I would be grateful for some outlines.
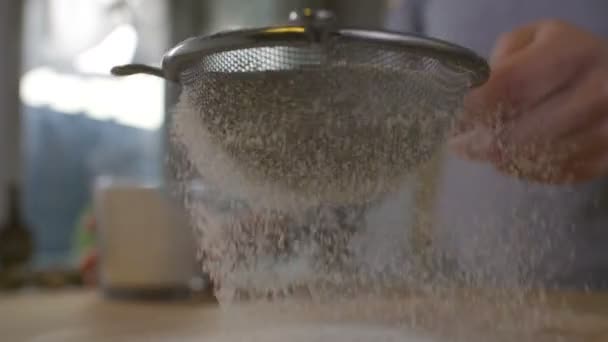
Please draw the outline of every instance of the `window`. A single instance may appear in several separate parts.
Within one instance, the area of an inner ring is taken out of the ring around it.
[[[24,148],[25,160],[24,171],[25,213],[37,243],[35,266],[63,265],[69,262],[74,230],[80,217],[90,204],[92,185],[97,177],[104,176],[137,181],[158,182],[162,174],[162,164],[164,109],[164,81],[150,76],[136,76],[125,78],[113,78],[108,73],[112,66],[134,62],[156,64],[168,45],[167,0],[28,0],[25,11],[23,70],[20,93],[23,106]]]

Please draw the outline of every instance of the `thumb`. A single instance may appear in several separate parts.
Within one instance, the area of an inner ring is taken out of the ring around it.
[[[503,34],[496,42],[492,53],[490,57],[490,64],[494,65],[499,64],[505,60],[509,59],[513,55],[523,50],[534,42],[538,28],[538,24],[531,24],[529,25],[523,26],[511,32]]]
[[[497,92],[493,90],[492,83],[496,76],[496,70],[500,69],[501,65],[507,65],[516,62],[518,54],[527,49],[536,39],[539,24],[531,24],[519,28],[511,32],[504,34],[497,41],[490,57],[490,63],[493,67],[494,71],[486,84],[472,90],[465,98],[464,104],[465,110],[461,119],[464,122],[476,122],[491,128],[501,122],[509,108],[496,107],[500,104],[500,97],[504,95],[502,92]]]
[[[452,137],[448,142],[448,146],[452,152],[461,157],[469,160],[486,161],[493,161],[496,157],[495,139],[490,131],[482,127],[478,126],[466,132],[463,132]]]

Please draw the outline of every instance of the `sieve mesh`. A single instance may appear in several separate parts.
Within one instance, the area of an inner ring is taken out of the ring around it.
[[[314,202],[347,203],[370,201],[386,193],[404,181],[412,169],[429,159],[441,144],[456,114],[460,110],[463,96],[471,85],[471,76],[465,68],[419,53],[415,50],[343,37],[334,37],[321,44],[299,43],[254,47],[218,52],[204,56],[196,63],[182,72],[180,78],[187,104],[200,115],[200,121],[215,147],[224,152],[246,179],[245,184],[255,184],[262,188],[269,183],[283,191]],[[222,184],[222,179],[209,179],[216,184]]]
[[[173,142],[184,150],[185,157],[210,192],[206,199],[189,199],[185,205],[201,237],[199,244],[203,266],[218,287],[217,294],[221,301],[251,298],[278,298],[295,294],[323,298],[334,294],[347,295],[352,292],[401,287],[415,278],[428,279],[427,270],[416,271],[418,260],[411,260],[400,247],[408,243],[400,233],[379,238],[378,227],[370,227],[367,218],[370,208],[389,192],[401,188],[416,168],[436,153],[461,107],[463,98],[474,78],[470,68],[461,67],[451,59],[412,47],[338,35],[322,40],[322,44],[301,40],[281,43],[270,39],[242,49],[224,48],[213,51],[209,46],[186,63],[177,59],[182,94],[173,114]],[[377,247],[390,249],[389,253],[376,256]]]

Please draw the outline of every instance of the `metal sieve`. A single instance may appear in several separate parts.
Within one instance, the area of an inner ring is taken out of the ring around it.
[[[259,187],[268,185],[294,197],[325,203],[359,203],[371,201],[395,188],[440,148],[451,125],[462,107],[463,98],[469,89],[485,82],[489,73],[487,62],[468,49],[443,41],[418,35],[335,27],[331,12],[305,10],[302,15],[291,14],[301,24],[232,31],[188,39],[166,54],[161,69],[135,64],[117,67],[111,71],[116,75],[148,73],[182,84],[181,101],[197,115],[206,137],[201,143],[211,143],[228,158],[246,181]]]

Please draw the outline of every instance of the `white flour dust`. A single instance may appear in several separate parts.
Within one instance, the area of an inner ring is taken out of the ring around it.
[[[408,251],[411,240],[407,235],[408,221],[400,218],[388,226],[385,216],[371,224],[369,213],[377,203],[356,204],[352,201],[344,205],[321,203],[318,198],[292,196],[274,182],[251,181],[251,177],[214,138],[201,122],[199,110],[195,110],[189,96],[185,94],[175,109],[172,130],[172,142],[185,156],[184,168],[191,167],[189,172],[202,180],[203,187],[186,189],[186,206],[199,236],[199,250],[204,270],[209,273],[216,287],[216,293],[222,304],[251,299],[280,299],[292,296],[323,299],[357,295],[361,288],[382,291],[387,289],[421,288],[426,295],[436,296],[444,290],[443,286],[453,281],[467,287],[483,285],[497,286],[500,300],[493,301],[489,309],[480,304],[485,300],[475,295],[469,298],[466,308],[456,302],[449,316],[456,328],[462,322],[480,321],[490,333],[504,324],[525,336],[535,336],[538,328],[556,320],[535,311],[526,319],[521,318],[520,310],[528,305],[529,279],[534,278],[534,260],[514,258],[482,268],[469,265],[473,271],[454,278],[433,277],[433,269],[444,269],[441,258],[420,261]],[[354,329],[330,330],[323,331],[307,330],[301,333],[293,330],[276,330],[242,336],[210,337],[209,341],[342,341],[433,341],[395,332],[363,331]],[[399,307],[420,322],[427,315],[428,321],[436,321],[437,314]],[[514,237],[512,243],[499,247],[511,251],[506,255],[518,255],[527,245],[517,244],[518,238],[525,241],[525,237]],[[486,241],[501,238],[481,228],[478,235],[470,238]],[[511,282],[494,276],[506,269],[512,270]],[[520,287],[520,291],[501,291],[500,286],[506,284]],[[530,222],[528,217],[513,219],[517,225],[527,226]],[[497,318],[486,322],[489,310],[498,312]],[[488,249],[491,244],[484,242],[479,248],[486,248],[489,255],[498,251]],[[540,258],[545,250],[539,247],[533,257]],[[511,341],[523,339],[503,338],[495,341]],[[477,310],[474,320],[469,313]],[[551,330],[548,341],[555,336]]]
[[[295,292],[316,296],[330,288],[383,287],[390,283],[401,283],[412,274],[412,262],[404,256],[407,248],[406,223],[392,225],[391,231],[370,227],[366,217],[375,206],[413,180],[416,170],[433,156],[444,141],[470,83],[470,74],[457,66],[407,51],[398,51],[358,42],[337,42],[326,47],[329,51],[307,48],[283,47],[275,49],[257,48],[213,54],[181,74],[182,93],[172,118],[172,142],[180,151],[185,163],[206,187],[187,199],[186,207],[200,236],[200,252],[204,267],[216,284],[220,296],[228,298],[290,295]]]
[[[356,204],[374,202],[403,183],[420,164],[428,160],[445,139],[467,87],[467,75],[452,72],[450,76],[407,70],[396,71],[373,67],[332,66],[308,69],[302,72],[280,71],[235,74],[207,73],[203,77],[185,75],[186,83],[176,110],[175,136],[185,148],[190,160],[203,177],[229,195],[249,201],[251,205],[263,205],[271,208],[313,206],[321,204]]]
[[[295,293],[317,296],[346,284],[350,286],[382,287],[392,282],[402,283],[412,278],[412,261],[405,257],[408,243],[405,227],[408,223],[404,217],[385,218],[380,214],[370,214],[375,208],[365,204],[330,205],[298,200],[288,200],[283,190],[273,185],[248,182],[248,178],[228,154],[213,142],[213,137],[200,122],[200,113],[195,109],[184,94],[173,114],[172,143],[184,156],[183,164],[192,166],[195,176],[201,177],[205,186],[198,189],[187,189],[186,206],[200,238],[199,248],[205,270],[216,282],[218,295],[227,300],[253,296],[258,297],[286,296]],[[366,228],[371,222],[375,229]]]
[[[424,160],[430,158],[445,136],[451,118],[459,110],[466,81],[455,79],[452,84],[436,84],[437,79],[419,87],[403,87],[397,78],[385,75],[353,74],[339,70],[339,75],[289,75],[275,74],[270,77],[227,79],[220,73],[199,77],[184,89],[173,115],[172,142],[185,157],[184,167],[203,183],[203,187],[186,189],[186,206],[200,238],[199,249],[204,271],[210,275],[216,287],[216,293],[222,303],[253,299],[280,299],[292,296],[321,299],[348,298],[362,293],[423,287],[427,293],[436,294],[444,284],[454,280],[459,285],[474,286],[492,277],[493,271],[480,270],[462,275],[455,269],[453,278],[436,275],[448,267],[440,254],[419,258],[411,253],[411,236],[406,232],[413,223],[401,218],[391,224],[385,216],[377,222],[370,222],[370,212],[404,185],[418,181],[408,175]],[[500,312],[514,312],[523,305],[526,288],[503,303]],[[529,269],[515,265],[513,278],[528,277]],[[358,83],[373,82],[379,76],[378,87],[362,88]],[[411,202],[403,208],[411,216],[417,215],[415,206]],[[441,107],[431,100],[446,95]],[[280,337],[265,336],[266,340],[285,339],[285,331]],[[404,106],[417,95],[417,105]],[[317,340],[327,340],[330,335],[319,336]],[[387,115],[369,115],[377,110]],[[314,340],[308,331],[305,340]],[[341,90],[326,93],[329,88]],[[311,77],[319,79],[307,84]],[[405,102],[390,102],[400,98]]]

